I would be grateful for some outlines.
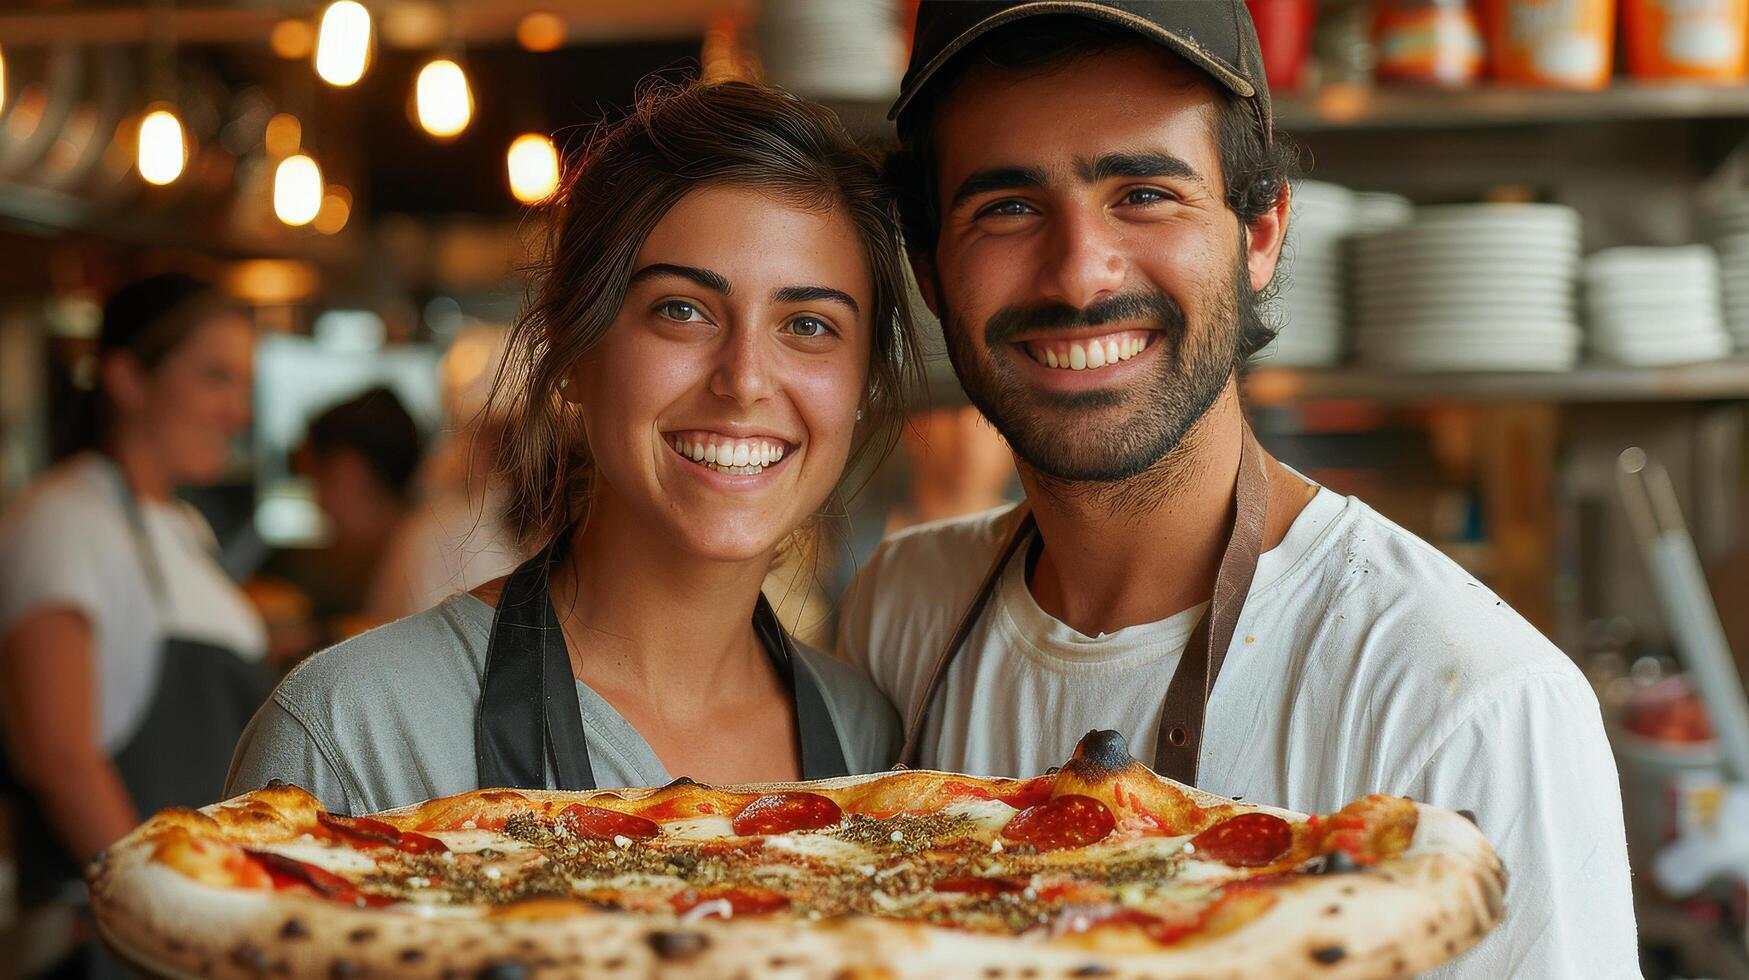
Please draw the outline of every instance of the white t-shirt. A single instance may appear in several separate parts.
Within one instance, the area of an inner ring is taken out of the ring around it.
[[[174,635],[225,647],[248,659],[259,660],[266,650],[266,631],[257,613],[213,558],[213,533],[199,513],[186,503],[141,501],[141,518],[167,590],[166,602],[156,600],[118,493],[119,471],[110,460],[95,454],[80,454],[51,469],[0,516],[0,636],[4,636],[28,614],[53,606],[79,610],[92,626],[96,654],[95,675],[100,745],[112,754],[123,748],[142,722],[156,688],[164,637]]]
[[[1638,977],[1636,931],[1616,770],[1593,692],[1571,660],[1452,561],[1359,501],[1320,489],[1279,546],[1263,555],[1208,707],[1199,782],[1209,792],[1309,812],[1327,812],[1368,793],[1403,794],[1438,806],[1472,811],[1509,870],[1506,922],[1476,949],[1433,975],[1445,977]],[[943,682],[922,744],[924,765],[985,775],[1031,776],[1063,761],[1089,729],[1116,729],[1143,761],[1151,761],[1167,686],[1203,607],[1099,637],[1084,636],[1042,611],[1025,584],[1023,547],[1003,572],[997,591]],[[854,582],[841,615],[839,654],[867,670],[908,720],[915,716],[936,655],[969,603],[1011,524],[998,511],[903,531],[880,546]]]

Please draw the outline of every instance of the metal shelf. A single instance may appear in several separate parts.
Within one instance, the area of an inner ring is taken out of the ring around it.
[[[1666,368],[1645,368],[1587,364],[1570,371],[1554,373],[1528,372],[1426,373],[1403,371],[1390,372],[1360,368],[1305,369],[1260,367],[1247,371],[1244,383],[1248,399],[1258,406],[1317,400],[1367,400],[1402,403],[1449,401],[1492,402],[1636,402],[1707,401],[1749,399],[1749,356]]]
[[[1462,89],[1443,89],[1402,86],[1329,86],[1312,93],[1282,92],[1273,101],[1277,126],[1286,133],[1356,130],[1468,128],[1490,126],[1665,119],[1749,118],[1749,85],[1652,84],[1623,82],[1601,91],[1579,92],[1483,85]]]

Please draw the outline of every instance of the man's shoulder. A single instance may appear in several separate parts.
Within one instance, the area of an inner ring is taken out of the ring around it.
[[[1407,695],[1413,688],[1454,708],[1461,702],[1479,703],[1493,697],[1542,689],[1533,679],[1553,676],[1583,685],[1583,678],[1572,660],[1500,596],[1445,553],[1351,497],[1321,540],[1291,569],[1268,585],[1264,606],[1283,603],[1311,605],[1286,617],[1312,633],[1300,640],[1321,669],[1353,678],[1370,677],[1374,693]]]

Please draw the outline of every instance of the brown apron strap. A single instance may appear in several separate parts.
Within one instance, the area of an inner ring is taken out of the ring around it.
[[[1239,471],[1235,491],[1235,521],[1222,556],[1208,609],[1189,640],[1167,693],[1153,767],[1161,774],[1190,785],[1195,783],[1207,698],[1222,665],[1261,554],[1267,499],[1267,469],[1263,453],[1248,425],[1244,429]],[[1023,502],[1014,513],[1018,520],[986,573],[972,601],[934,662],[923,696],[908,725],[898,764],[915,768],[920,760],[923,734],[932,705],[948,669],[991,599],[1002,571],[1037,527],[1030,509]]]
[[[1247,425],[1245,429],[1235,495],[1235,519],[1218,569],[1208,608],[1188,642],[1167,691],[1154,757],[1154,770],[1187,785],[1196,785],[1207,702],[1231,643],[1261,555],[1268,496],[1267,468],[1262,451]]]
[[[937,655],[920,701],[907,728],[905,739],[898,761],[902,767],[916,768],[920,756],[922,736],[931,705],[945,676],[947,667],[956,656],[990,600],[1000,575],[1018,549],[1037,528],[1029,504],[1022,501],[1009,516],[1015,525],[983,578],[975,595],[947,642]]]

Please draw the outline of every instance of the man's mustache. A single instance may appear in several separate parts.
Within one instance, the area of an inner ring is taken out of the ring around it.
[[[986,344],[991,347],[1006,343],[1022,333],[1102,326],[1109,323],[1144,320],[1151,321],[1161,329],[1174,332],[1182,331],[1186,321],[1182,308],[1169,296],[1161,292],[1138,292],[1117,295],[1080,309],[1064,304],[1049,304],[1027,307],[1006,307],[991,316],[986,325]]]

